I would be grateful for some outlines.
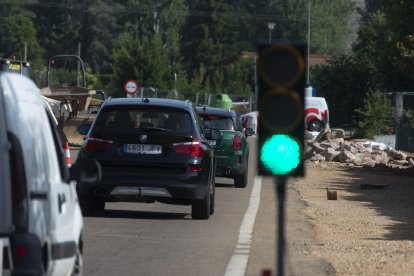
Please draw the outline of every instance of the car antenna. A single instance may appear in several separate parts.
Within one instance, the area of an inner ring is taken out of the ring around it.
[[[203,111],[206,111],[206,106],[204,104]]]
[[[147,103],[149,103],[149,100],[147,96],[145,99],[143,97],[142,102]]]

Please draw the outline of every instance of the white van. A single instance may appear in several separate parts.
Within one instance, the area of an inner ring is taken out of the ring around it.
[[[83,221],[73,180],[88,182],[95,182],[100,180],[100,167],[95,164],[74,164],[69,170],[66,164],[61,142],[50,113],[36,85],[29,78],[13,73],[5,73],[0,76],[0,168],[0,211],[1,215],[0,234],[3,238],[2,243],[9,242],[12,254],[8,261],[2,264],[2,271],[10,271],[14,274],[21,275],[77,275],[82,273],[82,235]]]
[[[305,128],[309,131],[315,131],[319,132],[321,129],[329,124],[329,110],[325,98],[321,97],[305,97]]]

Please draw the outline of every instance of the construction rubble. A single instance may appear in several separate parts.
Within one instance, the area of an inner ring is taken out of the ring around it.
[[[369,140],[345,140],[345,134],[344,130],[331,130],[328,126],[315,137],[311,133],[307,133],[306,138],[305,159],[319,163],[319,162],[330,161],[349,164],[349,166],[366,167],[383,167],[414,170],[414,154],[396,150],[383,144],[374,142]]]

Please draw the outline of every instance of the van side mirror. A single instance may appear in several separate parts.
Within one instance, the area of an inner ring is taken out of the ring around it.
[[[102,170],[100,164],[95,160],[81,160],[83,161],[78,161],[69,168],[70,176],[70,180],[88,184],[92,184],[97,183],[101,181],[102,175]]]

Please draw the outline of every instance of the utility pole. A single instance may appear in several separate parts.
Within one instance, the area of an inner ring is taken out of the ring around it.
[[[273,22],[269,22],[268,24],[269,34],[269,44],[270,44],[272,39],[271,34],[272,36],[272,31],[276,25],[277,24]]]
[[[310,40],[311,22],[311,0],[308,0],[308,32],[307,39],[308,37],[307,46],[307,84],[309,87],[310,83],[310,69],[309,71],[310,66],[309,62],[310,50]]]
[[[80,74],[80,63],[78,60],[77,65],[77,87],[81,86],[80,85],[80,78],[79,80]],[[81,44],[79,41],[78,46],[78,55],[80,59],[81,53]]]
[[[25,40],[24,45],[24,59],[22,60],[27,61],[27,43]]]

